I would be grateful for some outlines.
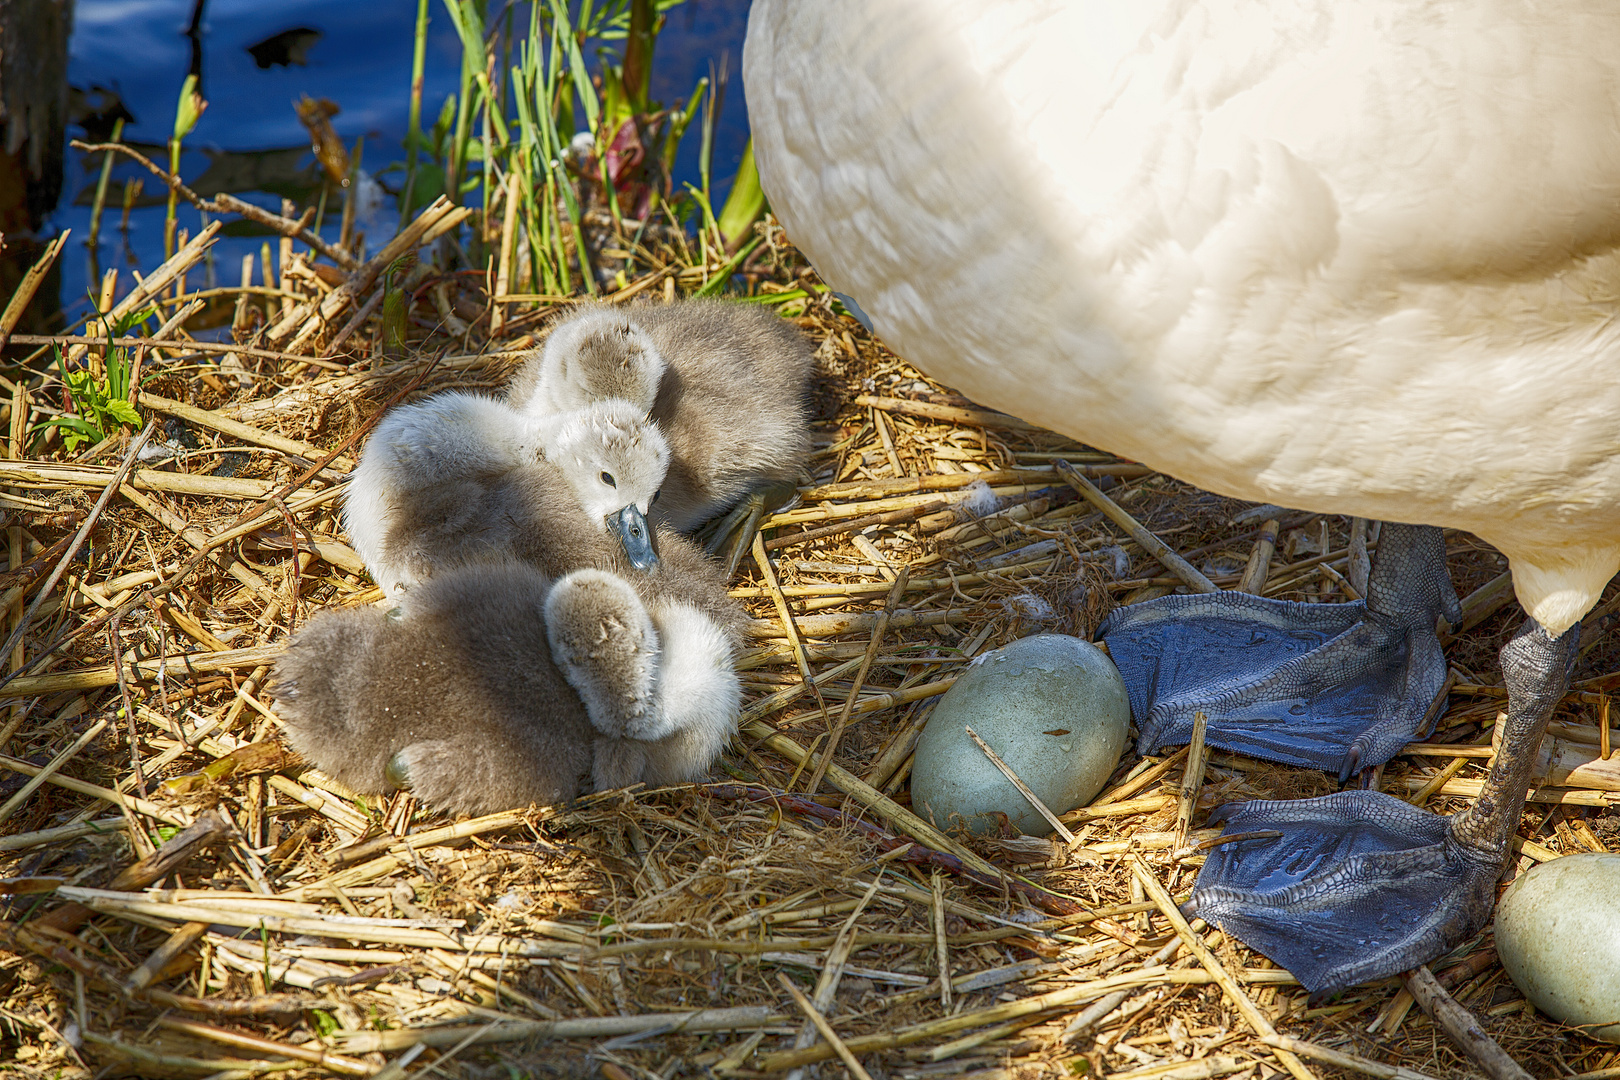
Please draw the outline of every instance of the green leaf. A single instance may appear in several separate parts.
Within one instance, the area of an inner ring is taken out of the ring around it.
[[[207,102],[203,99],[198,91],[198,77],[193,74],[187,76],[180,93],[172,137],[177,141],[191,133],[207,106]]]
[[[445,141],[454,126],[457,109],[457,94],[451,93],[447,97],[430,134],[432,156],[442,163],[445,153]]]
[[[127,313],[115,320],[112,327],[112,336],[116,337],[125,335],[132,329],[157,315],[159,310],[156,306],[149,306],[138,311]]]
[[[732,276],[763,239],[757,236],[753,240],[744,246],[706,282],[692,294],[696,297],[705,297],[719,295],[729,283]]]
[[[444,6],[463,45],[466,70],[473,72],[483,71],[485,62],[484,43],[484,22],[478,10],[470,0],[444,0]]]
[[[614,135],[624,123],[631,118],[636,110],[626,91],[620,70],[607,62],[608,50],[600,50],[599,75],[602,87],[602,113],[607,134],[603,136],[604,140],[611,141]]]
[[[561,36],[566,47],[571,75],[575,90],[583,104],[590,130],[594,132],[598,129],[599,105],[596,92],[579,46],[579,40],[574,34],[564,31]],[[566,0],[550,0],[554,18],[560,27],[570,26]]]
[[[98,440],[104,436],[100,429],[85,420],[75,416],[59,416],[42,423],[39,428],[55,426],[63,430],[64,443],[71,437],[80,442],[88,437]]]
[[[89,373],[85,371],[63,372],[63,380],[71,396],[76,399],[85,397],[93,393],[93,380]]]
[[[668,133],[663,146],[663,157],[666,170],[673,171],[674,161],[681,141],[692,120],[698,115],[699,106],[708,89],[709,83],[706,76],[699,79],[685,105],[671,110]]]
[[[318,1036],[323,1038],[331,1036],[339,1030],[340,1025],[334,1016],[325,1010],[317,1009],[309,1009],[306,1015]]]
[[[728,247],[736,247],[765,210],[765,198],[755,164],[751,138],[746,145],[736,178],[718,219],[718,227]]]
[[[410,215],[414,217],[416,213],[430,204],[444,192],[444,168],[439,164],[430,160],[423,160],[418,163],[416,179],[411,194]]]
[[[138,426],[141,421],[138,411],[126,400],[119,398],[109,399],[104,412],[120,422],[134,426]]]
[[[112,402],[128,398],[129,367],[124,350],[118,350],[110,354],[107,369],[106,397]]]

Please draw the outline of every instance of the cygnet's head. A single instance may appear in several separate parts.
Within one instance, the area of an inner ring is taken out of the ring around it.
[[[633,404],[622,400],[598,401],[561,417],[547,448],[546,458],[561,470],[593,524],[617,533],[634,567],[645,570],[657,563],[646,516],[666,476],[670,455],[664,436]]]
[[[595,307],[562,323],[553,330],[541,354],[539,379],[534,398],[521,407],[555,413],[575,410],[596,401],[622,398],[646,413],[653,407],[667,364],[648,334],[622,310]]]

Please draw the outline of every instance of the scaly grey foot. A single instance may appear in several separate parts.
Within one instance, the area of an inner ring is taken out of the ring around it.
[[[723,514],[704,524],[695,535],[703,543],[708,554],[722,557],[725,580],[729,581],[734,577],[742,559],[748,554],[761,522],[769,515],[791,508],[798,500],[797,484],[787,481],[765,482],[747,494]]]
[[[1230,804],[1219,808],[1210,820],[1226,822],[1229,834],[1262,829],[1282,830],[1282,838],[1236,842],[1215,848],[1199,875],[1189,909],[1287,968],[1319,1000],[1343,989],[1428,962],[1476,934],[1490,918],[1498,880],[1517,830],[1535,755],[1550,715],[1567,688],[1579,642],[1579,625],[1555,640],[1532,620],[1501,651],[1509,698],[1505,737],[1480,797],[1470,809],[1448,818],[1434,815],[1385,794],[1349,790],[1318,799]]]
[[[1305,604],[1271,600],[1236,592],[1167,597],[1114,611],[1098,630],[1127,685],[1140,733],[1138,751],[1144,754],[1189,741],[1196,712],[1206,714],[1208,744],[1278,762],[1324,769],[1344,778],[1387,761],[1426,723],[1445,684],[1446,663],[1434,629],[1438,616],[1458,624],[1461,611],[1445,567],[1440,529],[1385,523],[1365,603]]]

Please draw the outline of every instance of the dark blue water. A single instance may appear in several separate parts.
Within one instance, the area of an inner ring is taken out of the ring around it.
[[[237,184],[275,184],[311,167],[307,133],[292,106],[302,95],[333,100],[343,109],[332,124],[349,146],[364,135],[363,167],[371,174],[404,157],[416,9],[414,0],[343,5],[324,0],[209,0],[201,26],[202,91],[209,107],[185,144],[181,173],[189,184],[213,165],[238,177]],[[97,85],[115,90],[134,120],[125,125],[124,140],[161,145],[172,131],[176,101],[191,64],[191,0],[78,0],[71,43],[70,84],[83,91]],[[748,133],[739,62],[749,0],[690,0],[670,11],[655,54],[652,97],[667,104],[687,96],[699,78],[724,57],[731,73],[712,158],[717,210],[735,174]],[[97,278],[87,245],[91,200],[102,158],[69,151],[62,201],[52,219],[57,228],[73,228],[73,237],[63,255],[62,301],[72,319],[86,310],[85,292]],[[127,238],[118,229],[123,178],[147,175],[135,165],[116,165],[95,264],[151,271],[163,261],[163,204],[133,210]],[[422,111],[422,127],[429,128],[459,81],[461,46],[441,0],[431,0]],[[281,31],[302,26],[321,31],[302,66],[258,67],[246,47]],[[220,284],[238,284],[242,256],[258,253],[263,237],[226,237],[215,244],[212,271]],[[700,132],[694,121],[677,157],[675,182],[697,182]],[[398,220],[397,204],[386,198],[376,218],[364,224],[370,251],[391,235]],[[178,222],[194,234],[202,227],[198,212],[182,203]],[[278,198],[231,184],[229,190],[267,206],[278,206]],[[333,200],[322,233],[335,239],[340,207]],[[244,153],[303,147],[297,155],[242,157]],[[157,178],[146,176],[145,199],[162,194]],[[514,14],[519,31],[528,23],[526,6]],[[398,173],[382,177],[389,188],[400,187]],[[491,0],[491,26],[503,5]],[[84,129],[70,126],[70,137],[85,138]],[[120,293],[131,285],[126,268]]]

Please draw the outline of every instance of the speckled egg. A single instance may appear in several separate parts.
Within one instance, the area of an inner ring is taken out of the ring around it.
[[[1053,812],[1060,815],[1094,798],[1117,765],[1127,742],[1130,714],[1126,688],[1114,664],[1102,650],[1079,638],[1055,633],[1030,636],[977,657],[938,703],[916,747],[911,784],[912,809],[941,828],[948,828],[961,821],[977,834],[996,831],[1002,813],[1024,834],[1045,836],[1052,827],[964,732],[970,726]]]
[[[1534,867],[1516,879],[1503,896],[1496,913],[1496,946],[1503,968],[1535,1007],[1554,1019],[1580,1027],[1595,1038],[1620,1044],[1620,854],[1592,854],[1569,855]]]

